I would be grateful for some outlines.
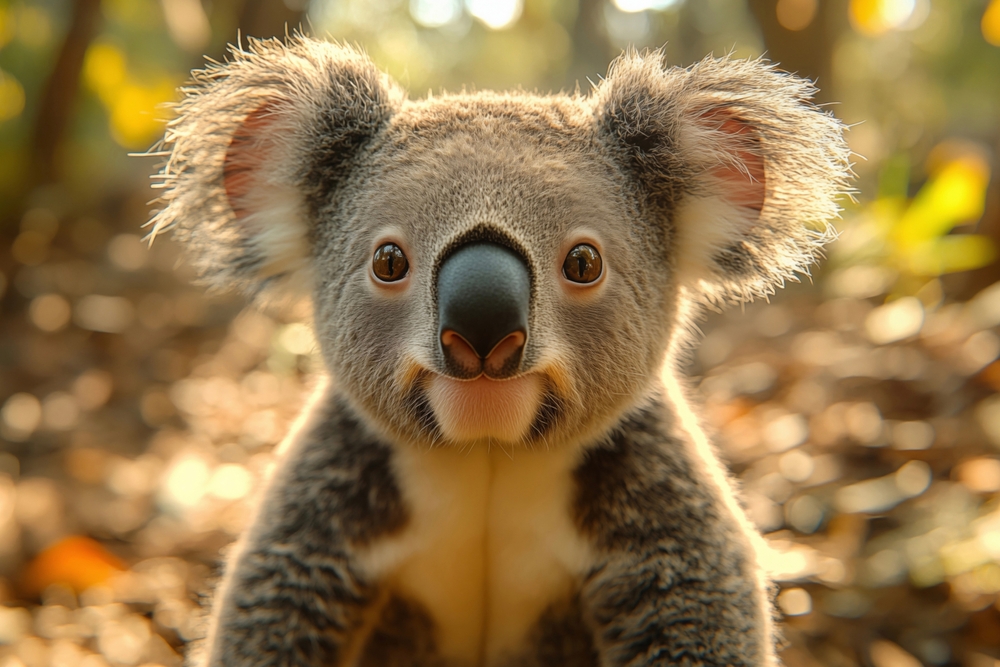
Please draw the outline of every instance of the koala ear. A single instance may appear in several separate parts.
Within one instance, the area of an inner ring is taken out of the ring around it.
[[[249,51],[232,48],[232,60],[195,72],[161,145],[168,160],[160,173],[163,207],[152,221],[151,237],[169,228],[187,246],[201,280],[215,287],[238,287],[252,294],[283,280],[308,273],[311,256],[312,222],[316,208],[326,203],[349,172],[358,152],[377,134],[405,97],[368,59],[350,48],[297,36],[285,44],[278,40],[250,40]]]
[[[761,60],[706,59],[687,69],[664,69],[660,52],[643,55],[630,52],[617,59],[594,95],[595,112],[600,133],[619,155],[624,168],[634,176],[650,215],[656,216],[667,226],[681,289],[706,302],[743,301],[772,293],[775,287],[807,270],[825,244],[835,236],[829,221],[840,213],[836,197],[846,192],[852,174],[841,122],[809,102],[815,90],[808,81],[780,72]]]

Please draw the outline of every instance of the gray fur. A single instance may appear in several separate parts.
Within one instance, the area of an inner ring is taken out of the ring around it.
[[[584,616],[584,605],[577,595],[573,599],[555,604],[545,611],[538,620],[533,632],[526,643],[527,647],[523,654],[503,663],[503,667],[598,667],[600,659],[594,646],[593,631]]]
[[[433,621],[417,603],[393,597],[382,608],[379,620],[364,646],[358,667],[445,667],[444,661],[437,655],[435,642]]]
[[[236,551],[217,600],[205,656],[210,665],[369,665],[467,667],[442,658],[436,620],[419,602],[397,595],[390,582],[365,574],[368,555],[414,525],[402,451],[488,447],[490,442],[451,442],[438,424],[426,387],[445,367],[436,335],[436,274],[443,256],[463,242],[482,238],[508,245],[526,257],[533,278],[528,340],[519,372],[541,376],[544,394],[533,424],[517,442],[500,443],[512,452],[578,451],[571,518],[592,559],[567,599],[553,600],[519,650],[504,656],[481,656],[478,666],[773,665],[775,660],[766,579],[754,553],[755,535],[672,374],[673,356],[689,341],[690,316],[703,303],[753,298],[806,270],[832,232],[828,226],[850,172],[839,122],[809,103],[812,86],[761,61],[706,60],[688,69],[664,68],[660,53],[623,55],[591,96],[474,92],[410,101],[363,56],[345,47],[298,37],[286,43],[253,41],[230,62],[196,73],[165,139],[164,207],[154,220],[153,234],[171,228],[187,244],[204,283],[216,287],[238,286],[251,293],[303,277],[312,290],[317,338],[333,382],[317,394],[264,497],[256,520]],[[565,243],[581,234],[597,237],[607,270],[600,287],[585,297],[567,297],[558,285]],[[407,288],[390,294],[372,286],[369,269],[375,244],[388,236],[404,244],[411,265]],[[763,161],[767,196],[759,213],[731,204],[719,166],[751,172],[746,155]],[[227,187],[227,171],[249,175],[251,186]],[[733,119],[747,132],[727,132],[724,120]]]
[[[696,664],[746,666],[764,664],[766,648],[757,642],[754,631],[766,621],[755,588],[754,565],[743,548],[740,525],[724,511],[716,491],[700,483],[683,445],[663,436],[677,432],[673,415],[660,404],[634,411],[602,444],[590,450],[576,473],[580,491],[576,504],[578,523],[600,545],[603,557],[583,584],[582,595],[591,614],[607,665]]]

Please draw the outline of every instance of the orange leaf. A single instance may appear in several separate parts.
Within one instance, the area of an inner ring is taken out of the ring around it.
[[[31,596],[37,596],[52,584],[63,584],[72,588],[78,593],[93,586],[107,582],[112,576],[126,568],[125,564],[96,541],[85,536],[70,536],[59,541],[40,552],[25,569],[22,580],[22,586],[25,593]]]

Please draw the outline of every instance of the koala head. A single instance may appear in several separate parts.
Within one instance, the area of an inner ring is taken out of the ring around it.
[[[281,283],[300,283],[312,291],[317,341],[338,388],[376,429],[398,440],[427,444],[555,446],[570,443],[606,428],[651,391],[668,347],[686,334],[691,305],[752,299],[806,269],[833,232],[828,227],[851,169],[839,122],[810,103],[811,85],[759,61],[705,60],[687,69],[665,69],[660,54],[625,53],[590,96],[466,93],[411,100],[364,56],[344,46],[297,37],[289,42],[257,41],[230,61],[196,73],[163,142],[170,156],[161,173],[165,194],[152,231],[174,228],[206,284],[258,293]]]

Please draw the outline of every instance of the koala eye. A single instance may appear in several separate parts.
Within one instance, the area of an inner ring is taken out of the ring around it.
[[[598,279],[602,272],[602,259],[596,248],[588,244],[580,244],[571,249],[564,260],[563,269],[564,274],[570,281],[578,283],[591,283]]]
[[[392,282],[397,281],[404,277],[408,270],[408,261],[402,250],[396,245],[392,243],[386,243],[377,249],[373,257],[373,271],[376,277],[385,282]]]

